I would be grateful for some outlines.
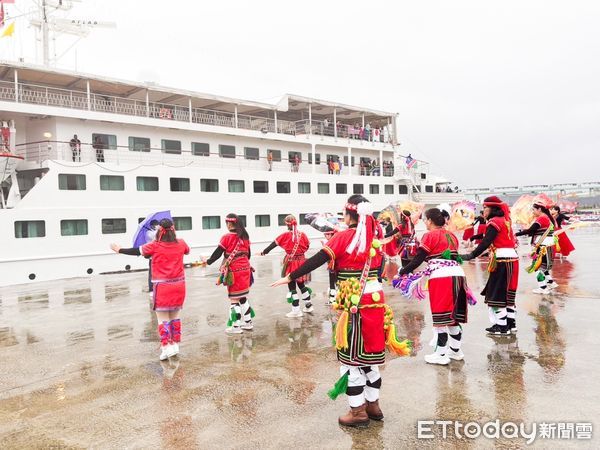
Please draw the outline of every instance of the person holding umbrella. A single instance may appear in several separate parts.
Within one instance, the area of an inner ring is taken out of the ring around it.
[[[147,231],[145,235],[146,239],[146,243],[150,243],[156,239],[157,229],[159,224],[158,220],[152,219],[149,224],[150,228]],[[151,277],[152,267],[152,259],[150,256],[148,259],[149,264],[148,275],[148,291],[151,296],[153,292],[152,275]]]
[[[189,254],[191,248],[181,239],[177,239],[172,220],[166,218],[159,221],[159,228],[156,234],[156,239],[139,247],[123,248],[113,243],[110,247],[116,253],[139,256],[151,257],[153,261],[152,268],[152,281],[154,285],[153,298],[153,309],[156,313],[158,324],[158,332],[161,344],[160,360],[165,360],[179,353],[179,345],[181,338],[181,322],[179,316],[185,299],[186,289],[183,256]]]

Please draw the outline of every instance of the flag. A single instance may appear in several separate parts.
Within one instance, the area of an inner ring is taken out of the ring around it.
[[[5,37],[9,37],[13,35],[15,27],[15,23],[14,21],[9,24],[0,36],[0,38]]]
[[[410,156],[407,156],[405,161],[406,163],[407,168],[410,169],[414,167],[416,165],[417,161],[416,159],[412,158],[412,156],[408,155]]]

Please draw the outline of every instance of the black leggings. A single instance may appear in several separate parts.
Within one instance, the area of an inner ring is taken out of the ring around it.
[[[305,284],[297,281],[296,280],[292,280],[289,284],[288,282],[288,288],[290,292],[296,292],[298,287],[302,293],[303,292],[306,290]]]
[[[329,273],[329,288],[333,290],[337,289],[336,288],[337,282],[337,275],[335,271],[330,270]]]

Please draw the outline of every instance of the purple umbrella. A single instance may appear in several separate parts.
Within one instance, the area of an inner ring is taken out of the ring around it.
[[[152,213],[147,216],[143,221],[139,223],[138,227],[133,239],[133,247],[139,247],[147,243],[147,239],[146,234],[151,228],[150,223],[154,220],[159,221],[166,218],[172,220],[172,217],[170,211],[159,211],[161,212]]]

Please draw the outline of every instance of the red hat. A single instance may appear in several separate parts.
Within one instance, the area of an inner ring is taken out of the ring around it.
[[[507,204],[500,199],[499,197],[495,196],[491,196],[484,199],[483,206],[496,206],[500,208],[504,213],[505,218],[509,221],[510,221],[510,210]]]

